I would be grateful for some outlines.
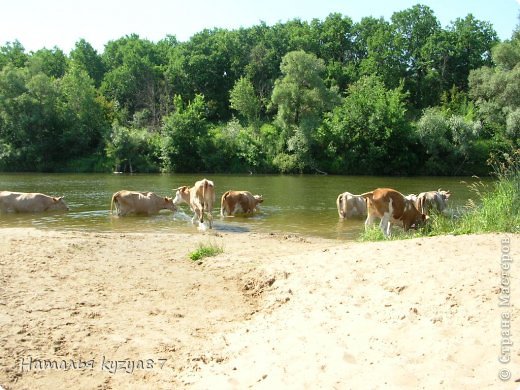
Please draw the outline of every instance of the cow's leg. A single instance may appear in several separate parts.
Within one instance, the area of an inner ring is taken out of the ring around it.
[[[380,227],[385,237],[386,237],[390,236],[391,228],[391,223],[390,219],[391,217],[389,212],[385,212],[381,220]]]
[[[365,230],[369,228],[370,226],[374,224],[375,215],[369,213],[365,221]]]
[[[203,207],[202,205],[200,211],[201,215],[200,222],[203,223],[204,216],[209,222],[209,227],[212,228],[212,214],[208,204],[206,203],[204,203]]]
[[[197,208],[194,212],[194,214],[192,218],[192,224],[194,224],[198,221],[200,221],[200,213],[198,209]]]

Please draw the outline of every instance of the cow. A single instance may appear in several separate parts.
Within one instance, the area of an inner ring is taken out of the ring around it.
[[[215,201],[215,195],[214,184],[211,180],[203,179],[196,182],[193,187],[186,186],[182,186],[176,189],[176,194],[173,202],[177,205],[183,203],[183,202],[188,204],[194,213],[192,220],[193,224],[197,219],[199,222],[199,228],[203,229],[205,228],[204,221],[204,213],[207,213],[207,218],[209,221],[209,226],[211,229],[213,220],[212,213],[213,205]]]
[[[143,214],[147,215],[156,214],[163,209],[167,209],[175,212],[176,208],[171,197],[162,197],[152,192],[143,192],[122,190],[113,194],[111,202],[110,210],[112,214],[115,206],[115,212],[117,216],[125,216],[129,214]]]
[[[380,227],[386,238],[391,234],[391,227],[392,223],[401,224],[406,232],[412,227],[416,228],[425,223],[428,218],[425,214],[420,213],[416,208],[412,201],[408,199],[399,192],[393,189],[387,188],[379,188],[372,191],[360,195],[367,200],[368,215],[365,224],[365,228],[372,224],[376,217],[381,219]]]
[[[343,193],[338,195],[336,202],[339,216],[341,219],[348,218],[355,216],[359,216],[366,215],[367,212],[366,201],[362,196],[358,195],[354,195],[348,192]]]
[[[263,202],[263,198],[262,195],[254,195],[248,191],[235,191],[229,190],[222,195],[221,202],[221,209],[220,213],[222,217],[229,216],[234,216],[235,213],[251,214],[257,210],[257,205]]]
[[[22,192],[0,191],[0,212],[31,213],[53,211],[68,211],[69,209],[66,203],[64,202],[63,197],[55,197],[39,193],[26,193]]]
[[[423,192],[419,194],[415,203],[416,207],[420,212],[424,214],[428,214],[433,207],[439,212],[443,212],[447,208],[447,204],[448,200],[452,192],[439,189],[437,191],[433,191]]]

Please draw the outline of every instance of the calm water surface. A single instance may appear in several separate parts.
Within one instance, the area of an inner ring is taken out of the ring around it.
[[[295,233],[329,238],[356,239],[363,228],[364,217],[343,221],[339,220],[335,202],[338,194],[343,192],[360,193],[379,187],[392,187],[406,194],[442,188],[451,190],[450,207],[454,209],[463,207],[469,198],[475,197],[467,186],[479,179],[460,177],[417,177],[409,178],[389,177],[329,176],[304,175],[298,176],[270,175],[236,175],[146,174],[123,175],[107,174],[0,174],[0,190],[27,192],[38,192],[64,197],[70,208],[67,213],[19,214],[0,214],[0,227],[34,227],[66,230],[113,231],[165,231],[196,232],[196,228],[191,224],[191,212],[184,203],[175,215],[168,211],[163,211],[154,217],[132,216],[121,218],[111,216],[109,212],[111,196],[115,192],[122,189],[141,191],[151,191],[164,196],[174,196],[172,189],[184,185],[190,185],[204,177],[214,181],[216,190],[216,203],[213,211],[214,219],[214,229],[218,231],[241,232],[253,231]],[[220,218],[220,196],[229,189],[250,191],[254,194],[263,194],[264,200],[260,212],[250,217]],[[483,179],[488,184],[490,179]]]

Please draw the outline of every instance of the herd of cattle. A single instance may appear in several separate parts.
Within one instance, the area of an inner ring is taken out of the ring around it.
[[[336,200],[338,213],[341,219],[367,215],[365,223],[366,228],[374,223],[375,218],[380,219],[380,228],[385,236],[390,235],[391,227],[394,223],[403,227],[405,231],[422,226],[428,220],[430,211],[434,209],[440,212],[446,209],[451,192],[442,190],[423,192],[418,195],[412,194],[405,196],[393,189],[387,188],[380,188],[356,196],[346,191],[339,195]],[[176,212],[178,204],[187,203],[193,212],[192,223],[198,222],[201,230],[205,230],[205,217],[212,229],[213,218],[212,213],[215,197],[215,189],[213,181],[203,179],[190,186],[182,186],[174,190],[175,197],[162,197],[152,192],[142,192],[122,190],[114,193],[111,200],[110,211],[119,216],[124,216],[130,214],[155,214],[164,209]],[[65,211],[69,209],[62,197],[54,197],[39,193],[28,193],[5,191],[0,191],[0,212],[26,212]],[[251,214],[255,212],[259,203],[263,202],[262,195],[254,195],[248,191],[233,191],[229,190],[222,195],[220,215],[224,217],[238,214]]]

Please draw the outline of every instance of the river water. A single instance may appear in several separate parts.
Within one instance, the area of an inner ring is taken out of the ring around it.
[[[173,189],[183,185],[192,185],[197,180],[205,177],[215,182],[216,200],[213,212],[215,230],[233,232],[280,232],[343,239],[356,239],[363,228],[364,217],[343,221],[338,218],[335,202],[338,194],[343,192],[360,193],[379,187],[395,188],[405,194],[440,189],[451,190],[450,207],[454,210],[462,208],[470,198],[477,200],[468,185],[481,179],[463,177],[398,177],[290,175],[135,174],[131,175],[113,174],[32,174],[22,173],[10,174],[0,173],[0,190],[27,192],[39,192],[55,196],[65,196],[70,212],[33,214],[0,214],[0,227],[33,227],[66,230],[113,231],[123,232],[160,231],[198,232],[191,222],[192,214],[187,205],[181,205],[179,211],[174,214],[165,210],[154,216],[132,216],[121,218],[112,216],[109,211],[112,194],[119,190],[151,191],[163,196],[174,196]],[[244,190],[263,195],[265,201],[260,206],[260,212],[252,216],[220,219],[220,197],[226,190]],[[490,179],[482,179],[486,183],[490,184]]]

